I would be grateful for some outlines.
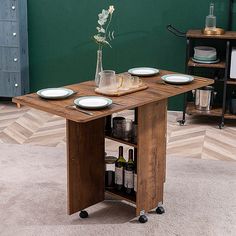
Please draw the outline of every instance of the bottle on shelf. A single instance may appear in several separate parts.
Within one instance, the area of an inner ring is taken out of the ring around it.
[[[134,152],[134,191],[136,194],[137,190],[137,150],[135,147]]]
[[[126,163],[126,161],[123,156],[123,146],[119,146],[119,154],[118,158],[115,163],[115,186],[117,190],[121,191],[123,189],[124,177],[124,170]]]
[[[214,3],[210,3],[209,11],[209,15],[207,17],[206,15],[205,30],[210,30],[214,31],[216,28],[216,16],[214,16]]]
[[[125,190],[127,194],[132,194],[134,189],[134,171],[135,167],[133,159],[133,149],[129,149],[129,158],[127,163],[126,164],[124,172],[124,184]]]

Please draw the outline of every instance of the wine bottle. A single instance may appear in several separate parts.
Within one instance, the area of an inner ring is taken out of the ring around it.
[[[124,184],[125,190],[127,194],[132,194],[134,189],[134,167],[133,154],[133,150],[131,149],[129,149],[129,158],[127,163],[126,164],[124,174]]]
[[[123,156],[123,146],[119,146],[119,156],[115,163],[115,185],[117,190],[121,191],[123,187],[124,177],[124,169],[126,162],[126,161]]]
[[[137,190],[137,150],[135,147],[134,152],[134,191],[136,194]]]

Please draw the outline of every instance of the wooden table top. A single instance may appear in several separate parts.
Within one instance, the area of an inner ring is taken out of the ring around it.
[[[82,96],[95,95],[99,95],[94,92],[95,86],[94,81],[90,81],[66,86],[65,87],[73,90],[74,91],[78,91],[78,93],[68,98],[61,100],[48,100],[40,98],[36,93],[29,94],[22,96],[16,97],[12,99],[13,102],[28,106],[47,112],[78,122],[85,122],[107,116],[120,111],[137,107],[150,103],[155,102],[175,96],[192,90],[198,88],[212,84],[214,80],[198,77],[193,77],[195,78],[193,82],[189,84],[177,86],[165,84],[161,83],[161,76],[168,74],[172,74],[175,72],[165,71],[162,70],[158,75],[151,77],[143,77],[142,80],[148,85],[148,89],[130,94],[118,97],[110,97],[115,104],[113,104],[109,107],[101,110],[92,111],[93,115],[91,116],[65,107],[69,105],[73,105],[73,101],[77,98]]]

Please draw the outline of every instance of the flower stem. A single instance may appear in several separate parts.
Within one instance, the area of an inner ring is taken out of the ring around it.
[[[109,22],[108,23],[106,27],[105,34],[105,38],[107,38],[107,31],[112,19],[112,14],[110,14]]]

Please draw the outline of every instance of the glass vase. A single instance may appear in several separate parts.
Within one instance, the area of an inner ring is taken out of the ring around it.
[[[100,72],[103,71],[102,62],[102,50],[98,50],[97,53],[97,61],[96,68],[95,79],[95,83],[97,87],[98,87],[100,80]]]

